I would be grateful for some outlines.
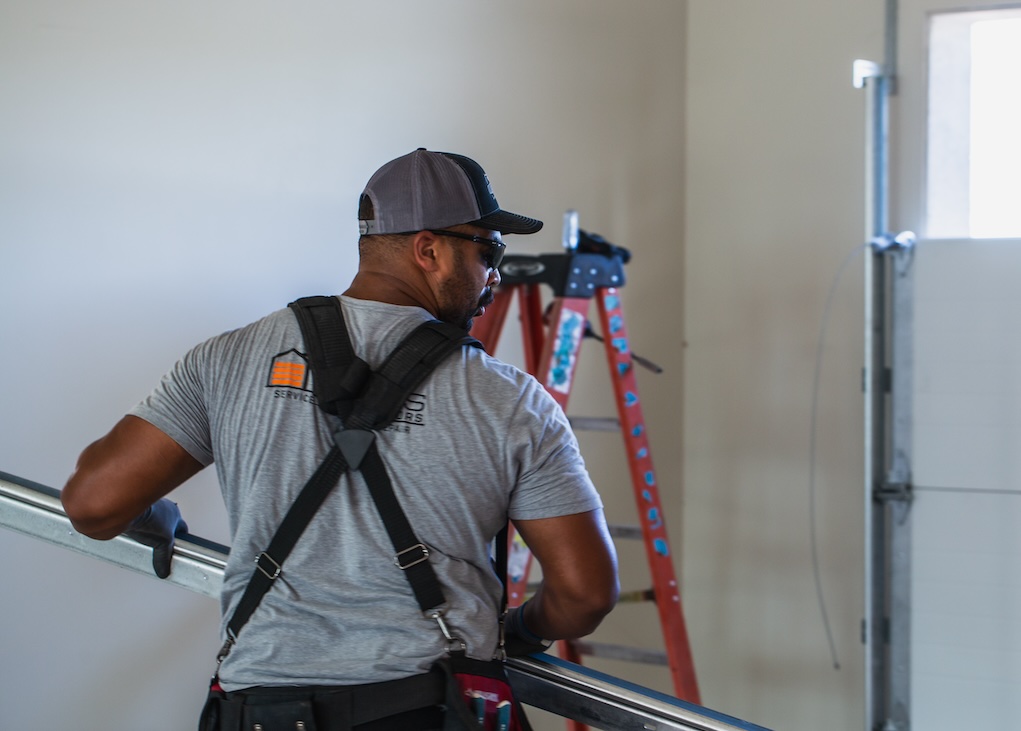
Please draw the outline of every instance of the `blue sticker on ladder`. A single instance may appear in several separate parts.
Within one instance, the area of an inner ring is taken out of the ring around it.
[[[650,528],[654,530],[658,529],[664,525],[659,513],[658,508],[654,507],[648,511],[648,518],[650,522]]]
[[[640,436],[643,432],[643,426],[641,425],[636,425],[632,430],[632,435],[636,437]]]
[[[605,307],[609,310],[613,310],[619,308],[619,299],[616,295],[608,294],[604,299]]]
[[[653,472],[650,471],[645,473],[645,480],[648,485],[653,486],[655,485],[655,478]]]
[[[664,556],[669,556],[669,549],[667,544],[664,539],[655,539],[653,543],[655,549],[658,554]]]
[[[625,392],[625,405],[629,407],[634,405],[638,403],[638,399],[637,395],[631,392]]]
[[[569,393],[571,379],[579,341],[582,335],[584,322],[583,318],[575,312],[565,310],[562,314],[552,356],[551,366],[547,385],[562,393]]]
[[[652,498],[651,494],[648,490],[644,490],[643,489],[642,494],[643,499],[647,501],[647,502],[651,502]]]
[[[609,319],[609,329],[611,334],[617,333],[622,329],[623,325],[623,320],[621,316],[614,316]]]
[[[630,370],[630,366],[627,362],[617,363],[617,368],[620,375],[626,374]]]
[[[642,459],[646,457],[648,454],[648,450],[646,447],[642,447],[637,453],[636,456],[638,459]]]
[[[615,338],[611,341],[613,346],[618,352],[622,354],[628,352],[628,344],[626,338]]]

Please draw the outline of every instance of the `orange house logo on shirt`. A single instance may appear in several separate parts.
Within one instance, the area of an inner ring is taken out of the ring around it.
[[[311,375],[306,356],[293,349],[273,356],[267,387],[280,387],[297,389],[305,391],[312,391]]]

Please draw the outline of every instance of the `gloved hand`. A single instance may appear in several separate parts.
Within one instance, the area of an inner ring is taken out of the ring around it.
[[[153,567],[157,576],[163,580],[171,574],[171,562],[175,537],[188,532],[188,527],[182,517],[177,504],[166,498],[162,498],[148,508],[137,518],[133,521],[124,533],[135,540],[153,548]]]
[[[524,619],[524,608],[527,603],[510,609],[504,619],[504,648],[508,657],[517,657],[545,652],[552,645],[554,641],[544,639],[533,633],[526,625]]]

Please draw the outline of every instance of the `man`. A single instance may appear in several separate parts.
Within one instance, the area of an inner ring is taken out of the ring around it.
[[[444,617],[449,632],[465,643],[468,656],[488,661],[498,653],[501,587],[489,557],[489,545],[509,517],[542,567],[543,580],[532,599],[508,617],[506,632],[531,641],[581,637],[593,631],[617,600],[616,558],[597,497],[564,414],[534,378],[474,348],[462,348],[439,365],[409,400],[407,416],[377,435],[376,443],[398,498],[439,577],[449,607]],[[156,573],[167,576],[174,532],[184,529],[175,505],[163,496],[214,461],[228,511],[232,545],[221,598],[224,627],[252,575],[254,557],[263,552],[295,497],[330,449],[335,424],[315,403],[303,371],[305,345],[294,313],[285,308],[246,327],[213,338],[190,351],[151,394],[105,436],[85,449],[63,493],[63,505],[78,531],[101,540],[126,532],[155,547]],[[218,670],[223,691],[257,699],[277,687],[342,686],[349,690],[384,681],[396,702],[409,679],[424,675],[449,646],[439,625],[420,611],[403,572],[392,564],[393,549],[360,473],[345,473],[315,515]],[[356,354],[377,369],[400,340],[420,323],[435,318],[468,329],[493,298],[505,234],[538,232],[542,222],[500,209],[483,169],[468,157],[420,149],[386,164],[372,176],[360,199],[359,270],[340,300]],[[440,723],[435,705],[355,725],[360,730],[434,728]]]

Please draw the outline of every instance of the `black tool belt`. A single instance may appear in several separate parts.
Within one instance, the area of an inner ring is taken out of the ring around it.
[[[218,689],[211,689],[200,720],[199,731],[364,731],[409,731],[413,729],[438,729],[442,727],[445,677],[434,672],[397,680],[363,685],[345,686],[259,687],[228,693]]]

